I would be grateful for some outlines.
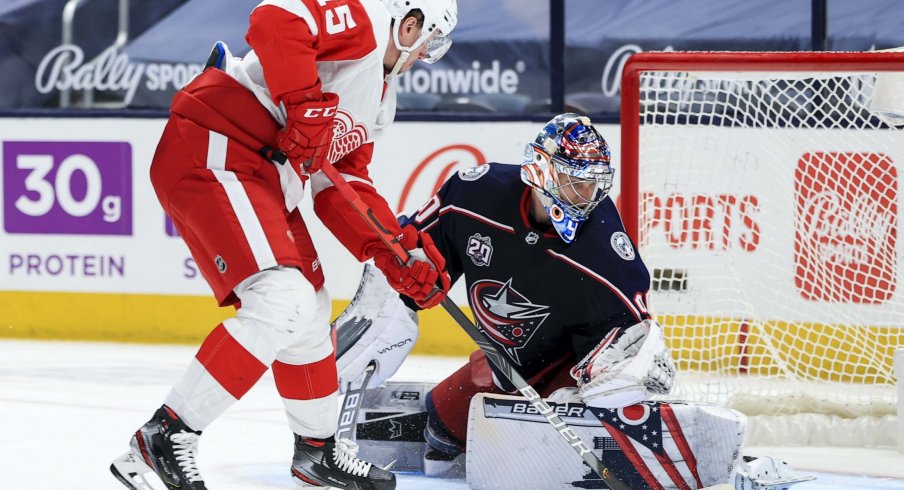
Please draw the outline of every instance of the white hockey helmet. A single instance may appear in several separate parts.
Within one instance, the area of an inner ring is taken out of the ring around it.
[[[411,52],[417,49],[424,43],[428,43],[427,55],[423,61],[432,64],[439,60],[448,50],[451,46],[451,39],[450,35],[457,23],[457,0],[384,0],[387,5],[390,15],[394,21],[392,38],[395,45],[402,53],[399,59],[388,77],[395,76],[409,57]],[[423,28],[420,36],[411,47],[402,46],[399,37],[399,30],[401,22],[409,12],[416,9],[420,11],[424,17]]]

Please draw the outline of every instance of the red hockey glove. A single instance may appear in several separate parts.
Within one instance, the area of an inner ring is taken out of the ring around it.
[[[303,165],[308,173],[313,173],[319,170],[324,160],[327,156],[333,135],[333,119],[336,113],[339,99],[335,93],[316,94],[320,97],[310,101],[311,91],[301,91],[288,94],[281,98],[286,107],[287,119],[285,128],[278,134],[277,143],[280,150],[296,165]]]
[[[376,265],[385,275],[390,285],[398,292],[409,296],[422,308],[432,308],[441,302],[445,297],[450,285],[450,277],[445,267],[445,260],[435,245],[430,235],[425,232],[418,232],[412,225],[408,225],[403,228],[400,243],[412,255],[407,264],[403,264],[390,250],[382,249],[374,255],[374,261]]]

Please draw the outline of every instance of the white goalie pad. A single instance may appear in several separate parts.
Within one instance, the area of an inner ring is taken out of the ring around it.
[[[666,394],[670,392],[675,372],[670,353],[665,344],[664,333],[661,326],[656,321],[646,320],[622,331],[618,329],[614,330],[592,351],[572,369],[571,374],[576,381],[584,403],[593,407],[610,408],[622,407],[648,400],[655,394]]]
[[[615,476],[631,488],[699,488],[733,484],[745,438],[748,420],[740,412],[715,405],[684,402],[645,402],[640,404],[614,409],[588,407],[582,404],[550,404],[569,426],[590,446],[594,453]],[[471,489],[499,490],[533,488],[553,489],[608,488],[538,412],[523,397],[481,394],[473,398],[470,408],[466,459],[467,481]]]
[[[651,402],[615,410],[589,408],[580,403],[562,404],[546,400],[613,473],[632,488],[656,488],[643,478],[653,478],[666,489],[678,488],[672,476],[685,480],[688,488],[714,490],[784,490],[795,483],[814,479],[794,473],[787,463],[769,458],[740,458],[747,427],[746,417],[739,412],[714,405],[682,402],[657,403]],[[473,399],[469,410],[468,443],[465,459],[468,482],[472,489],[587,488],[607,488],[547,421],[524,399],[517,396],[481,394]],[[427,418],[424,400],[433,383],[387,382],[384,387],[366,392],[356,423],[360,457],[382,467],[391,463],[394,470],[423,472],[426,443],[423,436]]]
[[[365,267],[358,289],[351,303],[333,322],[337,338],[337,367],[340,384],[340,391],[344,393],[349,385],[361,376],[370,361],[376,361],[376,368],[366,388],[378,387],[395,373],[413,348],[418,338],[418,326],[416,313],[407,308],[379,270],[368,262]]]

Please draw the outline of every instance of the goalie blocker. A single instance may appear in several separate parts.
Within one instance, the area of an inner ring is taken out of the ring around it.
[[[715,405],[687,402],[657,402],[649,401],[627,407],[610,409],[588,407],[579,403],[548,403],[582,438],[592,444],[592,449],[616,476],[634,489],[694,489],[711,488],[779,490],[813,478],[798,476],[786,463],[769,458],[741,458],[747,426],[746,417],[737,411]],[[607,488],[566,444],[551,437],[546,419],[522,397],[480,393],[472,399],[469,410],[465,462],[469,488],[498,490],[532,488],[556,489]],[[422,460],[426,445],[423,435],[427,417],[423,399],[433,384],[388,382],[385,387],[367,392],[357,422],[359,456],[382,466],[394,461],[394,470],[423,471]]]

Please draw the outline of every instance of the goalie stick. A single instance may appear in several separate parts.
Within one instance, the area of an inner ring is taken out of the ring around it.
[[[336,359],[340,358],[363,337],[373,323],[372,319],[361,316],[356,316],[350,308],[346,308],[331,324],[331,328],[336,334]],[[359,304],[359,301],[363,301],[366,291],[367,281],[363,279],[355,293],[351,302],[352,305]],[[341,330],[337,327],[344,325]]]
[[[450,298],[446,297],[440,303],[444,308],[482,350],[489,360],[547,420],[600,478],[613,490],[633,490],[615,477],[573,429],[567,425],[514,368],[492,343],[488,341],[485,335],[458,307]],[[320,169],[342,195],[390,250],[404,263],[408,263],[411,257],[409,253],[392,233],[381,224],[367,204],[362,200],[358,194],[344,179],[330,162],[324,161]],[[285,162],[285,155],[274,155],[274,161],[280,156]]]
[[[356,440],[357,415],[362,403],[368,383],[376,368],[376,361],[371,361],[364,370],[363,374],[363,378],[360,385],[351,388],[346,392],[342,408],[339,414],[337,431],[335,435],[336,439],[346,437],[354,441]]]

